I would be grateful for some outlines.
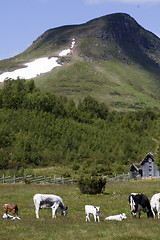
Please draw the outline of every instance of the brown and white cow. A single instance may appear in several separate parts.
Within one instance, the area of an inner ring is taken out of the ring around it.
[[[8,204],[4,204],[3,209],[4,209],[4,213],[3,218],[17,219],[21,219],[18,217],[18,208],[17,204],[10,205]],[[12,213],[12,215],[9,215],[8,212]]]

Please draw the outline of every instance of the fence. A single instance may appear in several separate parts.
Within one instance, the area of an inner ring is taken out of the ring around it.
[[[45,184],[49,183],[60,184],[76,184],[77,182],[77,180],[73,178],[64,178],[63,176],[61,177],[56,177],[56,175],[55,175],[52,177],[43,176],[29,175],[25,175],[21,177],[11,176],[5,176],[5,174],[4,173],[2,177],[0,177],[0,183],[14,183],[12,184],[19,183],[28,183]],[[106,176],[106,181],[107,183],[111,182],[128,181],[132,180],[133,179],[130,173],[126,174],[122,173],[124,174],[118,175],[115,174],[115,176],[111,178],[107,177]]]
[[[73,184],[77,183],[76,179],[72,178],[64,178],[63,176],[61,177],[56,177],[56,175],[55,175],[52,177],[41,176],[31,175],[25,175],[21,177],[11,176],[5,176],[5,174],[4,173],[2,177],[0,177],[0,183],[13,183],[11,184],[20,183],[28,183],[45,184],[49,183],[62,184]]]
[[[115,174],[115,176],[111,178],[106,178],[107,182],[107,183],[112,182],[127,181],[129,181],[133,179],[130,173],[126,174],[122,173],[124,174],[118,175]]]

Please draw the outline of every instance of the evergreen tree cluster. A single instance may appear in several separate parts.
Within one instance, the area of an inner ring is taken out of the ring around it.
[[[132,112],[122,113],[114,111],[109,111],[105,104],[97,102],[95,99],[89,96],[85,98],[76,105],[72,100],[63,97],[59,97],[51,93],[39,91],[36,87],[33,80],[28,81],[19,79],[16,80],[6,79],[3,87],[0,91],[0,169],[27,167],[28,166],[49,166],[57,164],[63,164],[72,165],[83,168],[84,172],[90,171],[96,175],[101,174],[111,174],[114,165],[119,172],[123,170],[122,166],[129,166],[132,162],[136,162],[143,158],[145,154],[151,151],[155,151],[157,147],[156,135],[157,123],[159,120],[159,113],[150,109],[140,110],[136,112]]]

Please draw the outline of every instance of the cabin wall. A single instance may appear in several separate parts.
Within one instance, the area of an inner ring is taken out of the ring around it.
[[[142,169],[142,177],[158,177],[160,176],[160,172],[157,167],[157,166],[151,158],[149,158],[148,161],[143,164]]]
[[[134,179],[138,177],[140,175],[138,171],[137,173],[136,169],[135,171],[131,171],[132,177]]]

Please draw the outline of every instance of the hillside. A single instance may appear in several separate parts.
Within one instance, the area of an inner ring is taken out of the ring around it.
[[[85,97],[90,95],[100,101],[104,102],[112,109],[116,109],[121,111],[142,109],[148,106],[159,110],[160,102],[160,39],[156,36],[139,25],[129,14],[117,13],[98,18],[90,21],[84,24],[79,25],[63,26],[58,28],[50,29],[36,39],[31,46],[22,53],[10,59],[0,61],[0,69],[2,72],[15,69],[27,62],[42,57],[50,57],[57,56],[63,50],[69,48],[73,39],[75,39],[75,45],[72,53],[65,56],[59,57],[58,62],[63,66],[55,68],[51,71],[34,78],[37,87],[44,91],[50,91],[55,94],[65,96],[73,99],[77,103]]]
[[[74,102],[63,97],[58,97],[51,93],[44,93],[36,88],[33,80],[26,81],[20,79],[5,81],[4,86],[0,91],[0,169],[14,169],[39,167],[62,166],[66,166],[78,171],[78,174],[111,175],[115,173],[127,172],[133,162],[139,162],[149,152],[157,152],[157,156],[159,156],[160,116],[159,112],[149,109],[123,113],[116,111],[109,111],[104,103],[98,103],[93,97],[87,97],[76,106]]]

